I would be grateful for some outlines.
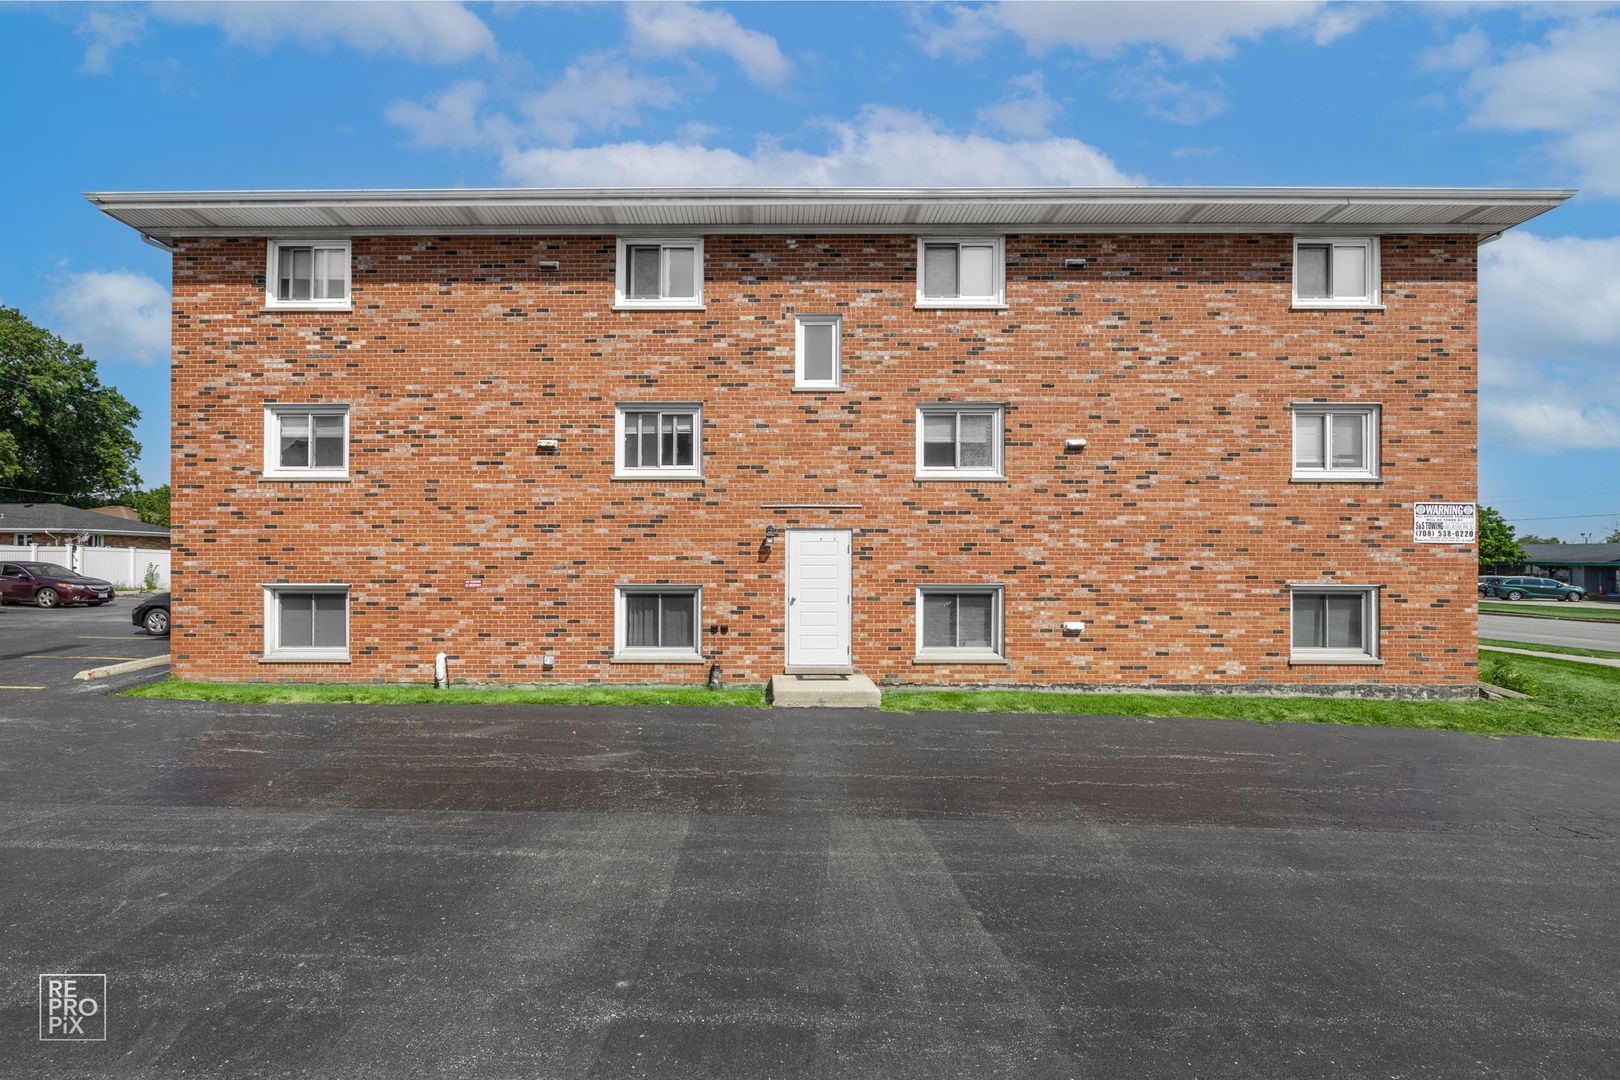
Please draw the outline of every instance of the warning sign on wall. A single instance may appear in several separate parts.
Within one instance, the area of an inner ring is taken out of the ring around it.
[[[1415,503],[1413,537],[1417,543],[1472,544],[1477,541],[1477,508],[1475,503]]]

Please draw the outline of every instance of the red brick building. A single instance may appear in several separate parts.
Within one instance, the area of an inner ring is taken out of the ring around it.
[[[655,190],[113,194],[90,199],[173,252],[174,673],[183,679],[426,681],[441,651],[455,680],[519,683],[698,681],[717,663],[728,680],[761,681],[784,670],[857,669],[884,683],[1466,695],[1475,679],[1474,546],[1414,542],[1413,503],[1475,500],[1477,245],[1567,199],[1564,191],[1352,189]]]

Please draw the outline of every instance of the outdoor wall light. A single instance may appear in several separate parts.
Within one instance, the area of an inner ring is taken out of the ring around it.
[[[1066,439],[1064,443],[1065,450],[1072,451],[1084,450],[1088,444],[1088,440],[1083,437]]]
[[[559,440],[555,439],[542,439],[537,441],[536,446],[536,451],[540,453],[555,453],[559,448]]]
[[[1084,258],[1067,258],[1064,263],[1065,267],[1073,269],[1082,268],[1087,265],[1088,260]]]
[[[1084,622],[1076,621],[1074,622],[1065,622],[1061,624],[1061,629],[1064,634],[1069,635],[1084,633],[1086,625]]]
[[[770,551],[778,534],[774,525],[768,524],[765,529],[763,543],[762,547],[764,551]]]
[[[539,271],[550,272],[555,272],[560,270],[560,261],[540,261],[536,264]]]

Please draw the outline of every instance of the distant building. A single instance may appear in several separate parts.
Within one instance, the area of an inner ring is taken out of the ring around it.
[[[1620,582],[1616,579],[1620,571],[1620,543],[1588,543],[1584,544],[1522,544],[1526,556],[1525,563],[1530,572],[1562,580],[1585,589],[1589,595],[1614,595],[1620,591]]]
[[[0,503],[0,546],[25,547],[31,545],[58,546],[84,538],[83,545],[94,547],[111,546],[166,550],[169,546],[169,528],[143,522],[131,507],[115,506],[84,509],[56,503]]]

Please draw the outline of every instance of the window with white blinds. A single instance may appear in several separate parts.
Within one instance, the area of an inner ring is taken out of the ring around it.
[[[836,315],[801,315],[796,319],[795,364],[795,387],[801,389],[835,389],[841,387],[841,317]]]
[[[647,586],[620,586],[616,591],[616,619],[615,660],[627,662],[692,661],[701,659],[701,588],[694,585],[651,585]]]
[[[964,659],[999,660],[1002,656],[1002,589],[998,587],[954,586],[922,586],[918,590],[918,658],[930,660],[959,660]]]
[[[266,302],[268,307],[294,309],[302,308],[347,310],[350,306],[351,252],[349,240],[286,242],[270,241],[266,285]]]
[[[616,305],[620,307],[673,308],[701,308],[703,301],[703,245],[700,239],[637,239],[619,239],[617,247]]]
[[[1294,305],[1302,307],[1359,307],[1380,306],[1379,238],[1301,238],[1294,240]]]
[[[264,659],[308,662],[348,660],[349,602],[347,585],[273,585],[265,585],[266,601],[266,641]]]
[[[922,479],[1000,479],[1002,474],[1003,407],[999,405],[979,404],[935,403],[919,406],[917,420],[917,476]]]
[[[1371,587],[1353,586],[1337,586],[1327,589],[1301,586],[1291,591],[1291,657],[1296,662],[1363,662],[1376,659],[1378,654],[1376,630],[1377,590]]]
[[[918,270],[917,305],[924,307],[955,307],[1000,306],[1004,303],[1004,246],[1002,238],[920,238],[918,242]]]
[[[1294,403],[1293,408],[1293,477],[1300,480],[1370,480],[1379,478],[1379,406],[1370,404],[1341,405],[1317,403]]]
[[[348,477],[348,405],[320,403],[316,404],[279,404],[266,406],[264,477],[272,479],[339,479]]]

